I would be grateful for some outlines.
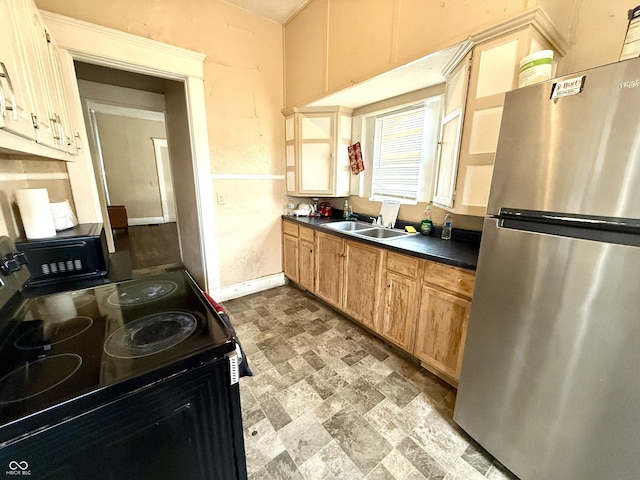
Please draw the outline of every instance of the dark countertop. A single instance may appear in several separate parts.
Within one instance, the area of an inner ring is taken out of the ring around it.
[[[328,223],[342,220],[341,218],[321,217],[296,217],[282,216],[285,220],[322,231],[334,234],[352,240],[370,244],[399,253],[422,258],[445,264],[472,270],[476,270],[480,240],[479,232],[475,235],[459,235],[465,240],[457,239],[455,228],[452,240],[442,240],[439,235],[440,230],[436,228],[429,237],[418,233],[390,240],[379,240],[359,237],[335,230],[321,227]]]

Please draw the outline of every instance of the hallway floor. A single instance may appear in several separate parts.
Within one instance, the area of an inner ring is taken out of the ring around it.
[[[240,379],[248,470],[250,480],[330,480],[334,479],[407,480],[439,479],[443,480],[516,479],[463,432],[452,420],[456,390],[319,301],[293,286],[284,286],[226,302],[224,306],[232,319],[254,375]]]
[[[163,272],[165,268],[170,268],[181,265],[180,253],[177,226],[175,222],[162,224],[130,226],[126,229],[114,229],[114,240],[116,251],[129,251],[133,273],[134,277]]]

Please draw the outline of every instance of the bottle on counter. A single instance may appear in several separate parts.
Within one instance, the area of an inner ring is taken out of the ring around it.
[[[450,240],[451,238],[452,232],[452,228],[453,220],[451,215],[450,214],[446,214],[443,221],[442,233],[441,238],[445,240]]]
[[[346,219],[348,218],[349,212],[349,207],[348,200],[346,200],[344,201],[343,212],[343,218]]]
[[[432,230],[432,222],[431,217],[430,206],[427,206],[424,211],[423,218],[423,219],[420,226],[420,233],[424,235],[430,235],[430,234]]]

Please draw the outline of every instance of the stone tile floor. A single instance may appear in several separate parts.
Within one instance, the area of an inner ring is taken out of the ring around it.
[[[318,300],[290,284],[226,302],[224,306],[233,321],[254,375],[240,380],[247,464],[250,480],[330,480],[335,479],[402,480],[431,480],[516,479],[459,428],[452,419],[456,391],[403,354],[384,343]]]

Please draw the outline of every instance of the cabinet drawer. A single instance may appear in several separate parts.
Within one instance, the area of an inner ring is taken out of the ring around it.
[[[406,276],[414,279],[417,278],[419,262],[419,259],[390,252],[388,252],[386,263],[386,269]]]
[[[289,235],[293,236],[298,237],[298,225],[291,223],[292,222],[283,221],[282,224],[283,233]]]
[[[300,226],[298,230],[298,236],[301,240],[305,240],[313,243],[314,239],[314,230],[309,228],[303,227]]]
[[[475,278],[475,272],[430,261],[425,261],[424,282],[436,285],[442,288],[465,296],[471,298],[473,293]]]

